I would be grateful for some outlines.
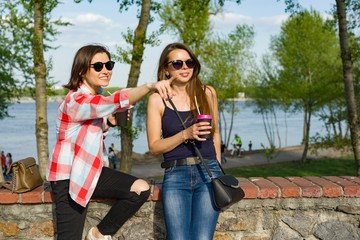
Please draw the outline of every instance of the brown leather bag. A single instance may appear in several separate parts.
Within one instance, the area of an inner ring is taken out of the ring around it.
[[[1,184],[6,188],[10,189],[14,193],[22,193],[30,191],[39,186],[43,184],[43,180],[41,177],[38,167],[34,158],[33,157],[30,157],[17,161],[11,164],[10,168],[8,170],[7,174],[12,173],[12,181]]]

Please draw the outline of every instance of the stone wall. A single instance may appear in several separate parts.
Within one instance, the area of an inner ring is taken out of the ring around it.
[[[279,177],[239,179],[246,195],[244,199],[230,208],[222,212],[218,222],[214,239],[221,240],[277,240],[291,239],[295,240],[336,239],[343,240],[360,239],[360,177],[341,177],[325,176],[323,177],[291,177],[285,178]],[[42,186],[30,192],[23,194],[14,194],[4,189],[0,190],[0,239],[54,239],[55,235],[53,209],[51,192],[44,191]],[[160,194],[161,184],[153,184],[152,193],[148,201],[118,232],[112,239],[154,239],[158,240],[165,239],[165,233]],[[101,218],[106,214],[112,203],[110,199],[98,199],[91,202],[87,216],[84,233],[92,226],[98,223]]]

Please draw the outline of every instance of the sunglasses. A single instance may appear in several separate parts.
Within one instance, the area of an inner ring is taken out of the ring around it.
[[[113,61],[109,61],[105,63],[99,62],[97,62],[93,64],[90,64],[90,67],[93,67],[96,72],[100,72],[103,68],[104,64],[106,68],[106,69],[110,71],[113,69],[115,62]]]
[[[176,60],[168,62],[167,65],[171,63],[174,69],[178,70],[182,68],[183,67],[183,63],[185,63],[188,68],[194,68],[195,64],[196,64],[194,60],[193,59],[189,59],[185,61],[180,60]]]

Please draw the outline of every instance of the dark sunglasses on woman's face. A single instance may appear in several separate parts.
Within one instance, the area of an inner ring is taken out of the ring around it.
[[[96,72],[100,72],[103,68],[104,64],[105,65],[106,69],[110,71],[113,69],[115,62],[113,61],[109,61],[105,63],[100,62],[96,62],[92,64],[90,64],[90,67],[93,67]]]
[[[176,60],[168,62],[167,64],[170,64],[171,63],[174,69],[178,70],[182,68],[183,67],[183,63],[185,63],[188,68],[194,68],[195,64],[195,61],[193,59],[189,59],[185,61],[180,60]]]

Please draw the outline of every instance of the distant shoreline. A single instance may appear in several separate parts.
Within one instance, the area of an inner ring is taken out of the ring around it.
[[[35,99],[31,97],[21,97],[18,99],[12,99],[11,102],[12,104],[19,103],[34,103],[35,101]],[[64,98],[64,96],[48,96],[47,98],[47,102],[61,102]],[[250,98],[231,98],[227,100],[229,101],[242,102],[248,101],[252,101],[252,99]]]
[[[12,104],[21,103],[34,103],[35,101],[35,99],[31,97],[21,97],[18,99],[12,99],[11,102]],[[48,96],[47,98],[47,102],[60,102],[62,101],[64,97],[62,96]]]

